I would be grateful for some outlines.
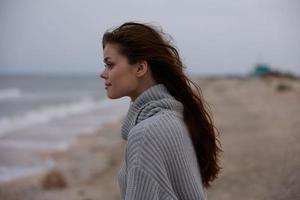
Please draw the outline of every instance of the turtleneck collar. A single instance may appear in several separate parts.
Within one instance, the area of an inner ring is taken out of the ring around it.
[[[135,100],[133,103],[131,100],[129,109],[123,123],[121,131],[121,135],[124,140],[127,140],[130,130],[136,125],[142,121],[150,117],[163,110],[172,110],[182,115],[183,110],[183,106],[181,102],[177,101],[168,91],[166,87],[162,84],[157,84],[142,92]]]

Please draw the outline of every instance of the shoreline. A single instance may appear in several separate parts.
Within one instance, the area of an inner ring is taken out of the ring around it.
[[[24,200],[41,199],[67,199],[65,198],[77,199],[97,197],[99,198],[99,191],[103,199],[119,199],[118,193],[110,194],[109,191],[114,190],[118,190],[117,181],[108,180],[117,173],[118,167],[122,158],[122,154],[119,153],[123,151],[125,143],[121,138],[120,132],[121,124],[121,118],[113,122],[106,123],[99,127],[96,131],[89,133],[83,133],[78,136],[75,142],[70,145],[66,150],[48,151],[39,152],[38,156],[43,159],[53,159],[55,163],[54,167],[39,173],[17,178],[10,181],[0,183],[0,199],[20,199]],[[47,174],[54,170],[59,171],[66,183],[66,186],[62,188],[47,189],[43,188],[43,183]]]

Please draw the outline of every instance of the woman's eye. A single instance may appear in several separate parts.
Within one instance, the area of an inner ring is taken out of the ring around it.
[[[111,64],[105,64],[105,68],[108,69],[112,69],[113,65]]]

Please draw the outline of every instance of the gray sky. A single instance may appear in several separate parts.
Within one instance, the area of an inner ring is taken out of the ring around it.
[[[143,22],[150,22],[162,26],[163,30],[171,35],[189,72],[201,74],[244,74],[250,71],[255,63],[259,61],[268,63],[275,68],[300,74],[300,0],[294,0],[204,0],[185,1],[163,0],[132,0],[120,1],[110,0],[104,1],[96,0],[0,0],[0,72],[10,72],[27,73],[31,72],[44,73],[99,73],[102,69],[102,50],[100,44],[102,35],[106,29],[119,25],[125,21],[132,20]]]

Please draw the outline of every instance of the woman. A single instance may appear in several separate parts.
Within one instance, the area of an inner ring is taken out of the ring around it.
[[[188,79],[183,70],[183,65],[176,49],[166,38],[164,33],[151,25],[132,22],[127,22],[111,31],[105,33],[102,40],[105,68],[100,77],[104,79],[108,97],[114,99],[129,96],[131,100],[131,104],[123,125],[121,134],[123,139],[127,141],[124,161],[118,175],[120,190],[122,199],[131,200],[156,200],[160,199],[169,200],[193,200],[206,199],[205,187],[209,187],[211,182],[216,178],[220,168],[218,164],[218,155],[221,150],[218,146],[214,127],[211,119],[203,104],[198,86]],[[192,84],[195,88],[196,93],[192,88]]]

